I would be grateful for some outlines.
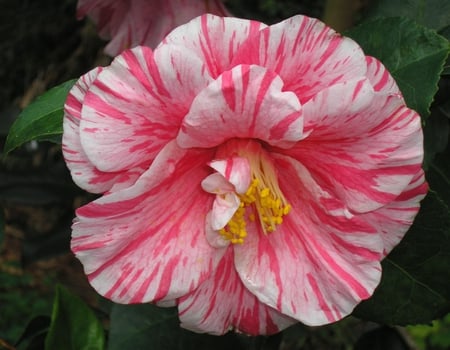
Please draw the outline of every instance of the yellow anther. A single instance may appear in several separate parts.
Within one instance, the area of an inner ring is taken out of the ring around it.
[[[290,212],[291,208],[291,207],[288,203],[283,209],[283,214],[286,215]]]
[[[260,197],[263,198],[268,197],[270,193],[270,189],[266,187],[267,188],[265,188],[260,191]]]
[[[247,219],[251,222],[259,222],[264,233],[270,233],[276,230],[277,225],[283,224],[283,217],[290,212],[291,207],[287,202],[279,187],[275,170],[270,160],[260,147],[255,154],[252,152],[243,152],[239,154],[248,159],[252,173],[252,180],[247,190],[244,194],[237,194],[240,200],[240,204],[234,215],[223,229],[219,230],[219,234],[225,239],[234,244],[242,244],[247,236]]]

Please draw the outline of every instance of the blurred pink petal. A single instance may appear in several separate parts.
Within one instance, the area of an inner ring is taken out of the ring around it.
[[[105,52],[112,56],[116,56],[123,50],[140,45],[144,45],[154,48],[174,28],[202,14],[207,13],[223,16],[230,15],[220,0],[79,0],[77,7],[77,17],[81,19],[86,16],[90,17],[97,26],[97,30],[102,38],[111,40],[105,48]]]

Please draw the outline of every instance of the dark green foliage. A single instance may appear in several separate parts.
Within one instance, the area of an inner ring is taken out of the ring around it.
[[[63,131],[62,126],[64,102],[70,89],[74,84],[76,80],[71,80],[51,89],[31,103],[19,116],[16,122],[12,125],[7,138],[4,151],[7,153],[28,141],[35,140],[41,140],[58,142]]]
[[[88,306],[78,297],[74,295],[61,286],[57,286],[50,326],[48,334],[45,343],[45,350],[104,350],[105,344],[103,326]]]
[[[450,1],[434,0],[378,0],[376,1],[370,1],[365,15],[368,17],[385,17],[400,16],[409,18],[425,26],[439,31],[450,24]]]
[[[429,109],[438,88],[438,84],[444,63],[448,55],[450,47],[448,40],[440,36],[434,31],[421,26],[412,21],[405,18],[384,18],[362,24],[345,33],[360,44],[366,55],[374,56],[383,62],[395,79],[401,90],[409,107],[415,110],[425,119],[429,114]]]
[[[450,213],[448,208],[434,192],[430,192],[423,202],[421,210],[417,217],[415,222],[400,245],[394,249],[391,253],[383,262],[383,275],[381,283],[372,298],[358,306],[353,315],[369,320],[384,324],[401,325],[425,323],[442,316],[450,310],[450,286],[448,282],[450,278],[450,272],[448,268],[450,259]]]
[[[159,308],[151,304],[133,305],[122,305],[116,304],[112,307],[108,350],[160,349],[169,350],[190,350],[203,349],[226,350],[231,349],[235,350],[254,349],[277,349],[281,338],[276,336],[270,337],[250,337],[231,332],[224,336],[220,337],[209,335],[203,335],[190,332],[179,327],[179,322],[176,308]]]

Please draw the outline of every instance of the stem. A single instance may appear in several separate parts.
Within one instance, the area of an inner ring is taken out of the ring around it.
[[[325,6],[323,20],[325,23],[337,31],[341,32],[351,27],[354,23],[356,14],[358,13],[362,6],[363,0],[327,0]]]

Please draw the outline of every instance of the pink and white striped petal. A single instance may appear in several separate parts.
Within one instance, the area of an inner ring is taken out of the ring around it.
[[[236,193],[242,194],[246,192],[251,183],[251,171],[249,163],[247,159],[240,157],[232,157],[225,160],[215,160],[209,163],[210,167],[217,171],[217,173],[211,174],[202,181],[202,188],[208,192],[216,195],[210,215],[209,222],[213,230],[219,230],[225,227],[240,206],[241,202]]]
[[[425,180],[422,168],[413,178],[411,182],[399,196],[395,200],[383,207],[375,211],[367,213],[361,215],[361,218],[380,230],[384,246],[383,254],[386,256],[403,238],[406,233],[413,223],[414,219],[420,208],[420,202],[425,196],[428,190],[428,186]]]
[[[230,69],[233,65],[231,63],[236,52],[244,43],[248,38],[258,33],[258,31],[267,26],[260,22],[243,19],[222,17],[215,16],[211,14],[206,14],[192,20],[186,24],[175,29],[170,33],[166,37],[160,45],[171,44],[181,45],[186,49],[194,51],[206,64],[208,70],[212,77],[216,78],[223,72]]]
[[[280,188],[293,208],[273,233],[264,234],[259,226],[250,222],[247,228],[248,234],[243,245],[234,245],[236,268],[243,283],[258,299],[282,313],[298,320],[307,325],[315,326],[334,322],[348,315],[360,301],[369,298],[380,281],[381,273],[380,261],[383,249],[383,242],[375,227],[348,212],[344,205],[318,184],[307,169],[298,162],[286,156],[275,155],[275,168],[284,170],[279,175]]]
[[[231,219],[239,207],[241,202],[238,196],[234,192],[230,192],[223,195],[217,195],[214,201],[211,212],[211,228],[214,230],[219,230],[225,227]]]
[[[232,62],[234,65],[241,64],[256,64],[265,67],[279,74],[285,84],[284,90],[295,92],[301,102],[304,103],[320,91],[332,85],[356,78],[363,77],[366,71],[366,63],[364,54],[360,47],[352,40],[337,33],[320,21],[316,19],[298,15],[264,29],[244,43],[234,57]]]
[[[90,161],[101,171],[114,172],[136,167],[148,167],[152,160],[165,144],[176,136],[183,116],[186,114],[197,90],[204,88],[210,79],[205,73],[203,63],[195,56],[176,47],[161,49],[154,55],[150,48],[138,47],[119,55],[109,67],[103,69],[91,86],[84,99],[80,129],[81,142]]]
[[[302,162],[314,175],[316,181],[343,200],[350,210],[361,213],[379,208],[395,199],[406,187],[421,168],[423,153],[422,145],[423,139],[419,114],[405,107],[402,97],[374,91],[367,78],[335,85],[319,93],[304,106],[305,128],[309,136],[286,153]]]
[[[187,113],[192,102],[198,93],[215,80],[209,74],[205,63],[193,52],[180,45],[167,45],[163,45],[154,50],[154,68],[158,72],[153,74],[152,78],[155,82],[155,86],[164,91],[161,95],[164,110],[169,118],[176,118],[177,123],[181,122],[182,118]]]
[[[204,179],[201,184],[202,189],[209,193],[216,194],[220,194],[220,195],[235,191],[234,187],[224,176],[217,172],[212,174],[211,174]]]
[[[219,232],[211,227],[213,226],[211,213],[210,211],[207,215],[205,223],[205,236],[209,244],[214,248],[222,248],[227,246],[231,244],[230,240],[226,239],[221,235],[218,233]]]
[[[202,283],[196,290],[180,298],[178,308],[182,327],[200,333],[209,333],[220,335],[232,329],[251,335],[273,334],[293,324],[297,321],[286,316],[259,301],[252,293],[245,288],[235,270],[232,249],[230,248],[209,278]]]
[[[65,116],[63,122],[63,130],[62,149],[65,160],[74,181],[78,186],[92,193],[103,193],[112,190],[112,188],[124,188],[132,185],[139,176],[143,173],[144,169],[138,168],[129,169],[121,172],[107,173],[98,170],[91,162],[87,156],[81,144],[80,135],[81,109],[86,94],[95,79],[102,68],[95,68],[81,77],[69,92],[65,105]]]
[[[188,113],[183,120],[177,139],[178,144],[182,147],[214,147],[232,138],[250,138],[259,139],[275,146],[286,148],[291,147],[303,137],[303,123],[302,108],[296,96],[291,92],[285,92],[281,78],[265,68],[253,65],[240,65],[222,74],[206,88],[200,92],[194,100]]]
[[[247,190],[250,185],[252,179],[251,174],[250,164],[246,158],[238,157],[233,157],[223,160],[216,160],[212,161],[209,165],[226,179],[230,183],[234,186],[234,191],[240,194],[244,194]]]
[[[397,85],[393,77],[380,61],[375,58],[366,55],[367,71],[365,75],[370,81],[372,86],[375,91],[379,91],[388,94],[392,94],[401,97],[402,94]]]
[[[95,201],[77,210],[77,218],[74,224],[71,245],[72,250],[81,262],[91,284],[101,295],[120,303],[139,303],[156,301],[173,300],[193,290],[208,277],[221,255],[220,251],[211,247],[205,238],[205,218],[212,205],[213,197],[200,188],[200,181],[209,173],[204,165],[213,157],[210,151],[191,150],[182,150],[171,141],[160,153],[147,172],[142,175],[134,185],[126,189],[106,195]]]

